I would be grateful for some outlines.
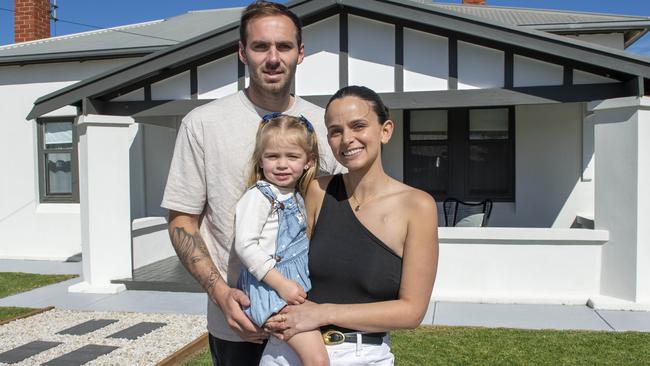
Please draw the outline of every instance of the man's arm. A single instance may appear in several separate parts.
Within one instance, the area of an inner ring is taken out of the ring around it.
[[[199,228],[199,215],[188,214],[170,210],[168,228],[172,244],[182,264],[205,290],[211,300],[220,307],[229,326],[243,339],[250,342],[261,343],[263,339],[267,338],[266,334],[254,325],[242,311],[240,306],[248,306],[250,302],[247,296],[238,289],[230,288],[223,279],[211,258],[206,245],[200,235]]]

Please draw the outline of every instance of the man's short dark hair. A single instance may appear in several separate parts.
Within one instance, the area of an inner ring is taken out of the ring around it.
[[[284,5],[278,3],[266,1],[255,1],[246,7],[241,16],[240,23],[240,40],[244,46],[246,45],[247,39],[247,26],[250,21],[256,18],[271,16],[279,16],[277,15],[287,16],[294,24],[296,28],[297,40],[297,44],[299,47],[302,43],[302,25],[300,20],[297,15]]]

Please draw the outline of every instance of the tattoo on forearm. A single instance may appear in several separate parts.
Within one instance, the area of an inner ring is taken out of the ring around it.
[[[171,233],[171,240],[179,258],[183,264],[193,276],[197,278],[202,287],[208,291],[214,287],[221,277],[217,269],[212,262],[206,245],[198,232],[192,235],[186,232],[183,227],[175,227]],[[202,275],[195,270],[196,264],[203,261],[208,261],[210,268],[208,275]]]

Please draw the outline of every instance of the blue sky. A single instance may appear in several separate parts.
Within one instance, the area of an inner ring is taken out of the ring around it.
[[[176,15],[192,10],[245,6],[251,1],[233,0],[112,0],[108,1],[92,0],[56,0],[58,6],[57,17],[63,21],[57,23],[52,30],[53,35],[61,35],[92,30],[93,28],[70,24],[64,21],[87,24],[99,27],[109,27],[160,19]],[[574,11],[636,15],[650,17],[650,0],[487,0],[487,5],[568,10]],[[4,9],[13,10],[14,0],[0,0],[0,45],[13,43],[13,13]],[[634,52],[650,56],[650,35],[646,35],[627,51]],[[437,0],[441,2],[458,3],[461,0]]]

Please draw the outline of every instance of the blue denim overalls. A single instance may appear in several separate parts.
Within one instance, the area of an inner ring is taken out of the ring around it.
[[[272,207],[269,215],[278,214],[278,230],[276,242],[275,256],[276,264],[274,268],[286,278],[294,281],[301,285],[306,292],[311,289],[311,283],[309,279],[308,260],[308,252],[309,242],[305,232],[307,226],[303,200],[299,192],[282,202],[278,201],[268,182],[258,181],[252,189],[259,189],[270,202]],[[258,280],[244,268],[241,269],[237,287],[249,296],[251,303],[250,307],[244,310],[247,316],[256,324],[261,327],[271,315],[281,310],[287,303],[277,293],[273,288]]]

